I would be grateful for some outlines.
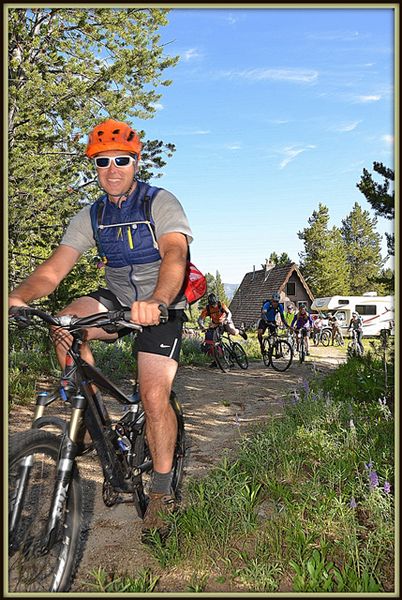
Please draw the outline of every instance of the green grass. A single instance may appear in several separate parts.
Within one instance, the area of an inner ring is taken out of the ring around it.
[[[372,395],[364,401],[339,393],[338,379],[345,385],[356,375],[357,364],[352,361],[333,372],[323,387],[304,385],[289,396],[283,417],[255,430],[241,442],[236,456],[227,456],[204,480],[188,480],[186,508],[171,517],[172,533],[163,545],[155,539],[153,553],[165,569],[212,573],[211,577],[236,584],[249,591],[269,592],[282,591],[305,592],[369,592],[393,590],[394,509],[393,492],[394,421],[392,411],[386,402],[392,394],[382,386],[380,370],[373,373],[371,359],[366,357],[367,366],[360,382]],[[374,385],[366,382],[374,376],[380,380]]]

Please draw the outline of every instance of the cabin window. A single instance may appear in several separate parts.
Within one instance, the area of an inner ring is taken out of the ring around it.
[[[338,300],[339,305],[345,305],[349,304],[349,300],[345,299],[339,299],[339,302]]]
[[[293,282],[288,282],[286,288],[286,295],[289,296],[295,296],[295,283]]]
[[[376,315],[377,313],[377,309],[376,305],[356,305],[356,310],[361,316],[368,315]]]

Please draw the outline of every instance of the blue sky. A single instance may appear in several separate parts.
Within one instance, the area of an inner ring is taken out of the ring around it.
[[[394,103],[393,75],[394,63],[394,32],[393,9],[384,8],[271,9],[208,9],[194,8],[174,9],[168,14],[169,25],[159,30],[169,55],[180,55],[179,65],[164,73],[174,81],[170,87],[161,88],[162,95],[153,120],[137,120],[134,125],[146,131],[146,137],[175,143],[177,150],[164,169],[162,178],[152,181],[175,194],[184,206],[193,230],[192,259],[204,272],[220,273],[225,283],[240,283],[246,272],[259,268],[271,252],[286,253],[297,263],[303,246],[296,233],[308,226],[308,219],[321,202],[329,208],[330,226],[340,226],[356,201],[374,217],[371,207],[356,187],[364,167],[371,171],[373,162],[378,161],[393,169]],[[377,229],[381,234],[392,229],[390,222],[379,218]]]

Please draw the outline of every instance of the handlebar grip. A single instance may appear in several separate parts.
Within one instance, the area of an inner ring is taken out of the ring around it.
[[[162,303],[161,302],[158,307],[160,311],[160,323],[166,323],[168,320],[168,309],[166,304]]]

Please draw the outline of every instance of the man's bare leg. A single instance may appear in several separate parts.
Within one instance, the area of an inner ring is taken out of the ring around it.
[[[176,374],[178,366],[176,361],[167,357],[143,352],[138,352],[138,361],[139,383],[141,397],[146,415],[146,428],[147,438],[153,461],[154,472],[163,473],[168,473],[172,470],[173,457],[177,433],[177,420],[173,409],[170,403],[170,395],[174,378]]]

